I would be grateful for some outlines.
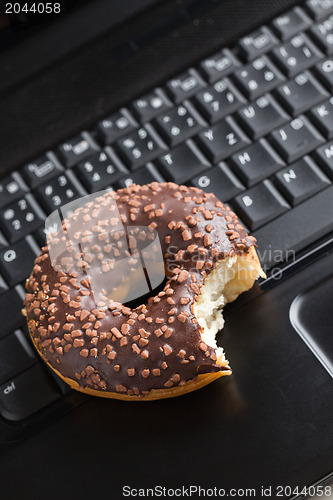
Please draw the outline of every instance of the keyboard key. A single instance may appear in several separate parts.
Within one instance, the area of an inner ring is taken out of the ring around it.
[[[36,258],[39,253],[39,249],[37,245],[33,240],[31,236],[29,236],[11,245],[7,249],[0,252],[0,271],[6,281],[11,287],[27,279],[31,272]]]
[[[311,158],[307,157],[300,159],[299,161],[276,174],[276,181],[278,187],[291,205],[294,206],[320,191],[330,184],[329,180],[316,165]]]
[[[311,151],[323,143],[324,139],[303,115],[293,120],[289,123],[278,130],[274,131],[271,135],[272,142],[279,152],[288,163],[293,162]]]
[[[316,65],[315,70],[318,77],[326,87],[327,87],[331,94],[333,93],[333,59],[328,59],[323,61]]]
[[[310,116],[312,120],[323,135],[328,139],[333,139],[333,96],[330,99],[315,107],[310,111]]]
[[[289,117],[286,113],[271,95],[267,94],[260,97],[252,104],[243,108],[237,113],[245,130],[253,140],[267,134],[287,121]]]
[[[111,151],[100,151],[102,152],[97,152],[87,160],[85,162],[79,163],[75,170],[80,180],[90,193],[99,191],[115,183],[122,176],[127,173],[127,170]]]
[[[310,34],[318,45],[322,51],[328,55],[333,55],[333,14],[322,22],[312,27],[310,31]]]
[[[13,243],[36,230],[43,222],[45,218],[44,214],[32,196],[29,194],[24,197],[0,210],[0,222],[2,225],[2,229],[7,239],[11,243]]]
[[[294,7],[294,8],[282,15],[274,19],[272,23],[272,27],[279,37],[283,41],[287,40],[298,33],[307,29],[311,25],[311,20],[300,7]]]
[[[36,195],[42,206],[45,210],[47,214],[49,214],[60,207],[86,194],[85,192],[75,179],[72,172],[67,172],[67,174],[63,174],[40,186],[36,191]]]
[[[288,77],[292,77],[314,65],[322,55],[320,51],[315,46],[306,35],[301,34],[294,37],[288,42],[281,46],[273,50],[272,54],[277,63],[288,76]]]
[[[258,142],[247,146],[246,148],[232,156],[231,160],[233,164],[236,173],[247,186],[251,186],[276,172],[284,166],[284,163],[281,159],[269,145],[266,141],[262,139]]]
[[[98,123],[97,128],[97,132],[100,139],[102,140],[103,144],[110,144],[116,141],[122,136],[131,132],[136,129],[138,125],[127,109],[123,108]]]
[[[241,89],[250,100],[254,99],[266,92],[270,91],[280,84],[285,79],[281,73],[271,62],[268,58],[264,56],[254,60],[251,64],[237,70],[234,74],[234,78]]]
[[[333,141],[330,141],[332,142],[328,143],[316,150],[315,155],[316,159],[320,165],[330,178],[333,180]]]
[[[199,110],[210,123],[215,123],[221,119],[237,110],[242,104],[246,102],[244,98],[236,88],[232,84],[229,79],[218,80],[212,87],[211,85],[207,90],[201,91],[195,96],[194,100]]]
[[[61,395],[60,391],[53,380],[46,371],[40,364],[36,364],[17,376],[10,379],[0,386],[0,413],[2,417],[11,421],[17,421],[25,419],[58,399]]]
[[[2,276],[0,274],[0,294],[4,293],[8,288],[8,287],[5,282]]]
[[[165,148],[150,126],[147,123],[147,125],[132,133],[125,136],[116,142],[117,149],[127,165],[132,169],[134,169],[153,159],[163,152]]]
[[[33,235],[36,241],[40,247],[41,248],[46,245],[46,233],[45,226],[41,226],[37,231],[33,233]]]
[[[8,243],[5,238],[3,234],[0,231],[0,251],[8,245]]]
[[[21,176],[18,173],[14,172],[9,175],[5,177],[0,180],[0,208],[5,206],[17,199],[26,193],[28,189]]]
[[[12,377],[17,375],[37,362],[37,357],[21,330],[17,330],[17,331],[0,340],[0,384],[2,384],[11,377]]]
[[[276,90],[276,93],[280,98],[284,105],[292,116],[295,116],[307,110],[311,107],[320,102],[329,95],[328,93],[309,72],[305,72],[299,74],[292,80],[284,84]]]
[[[31,189],[35,189],[37,187],[42,183],[54,177],[55,175],[60,174],[63,168],[59,162],[56,157],[52,152],[49,152],[24,166],[22,170],[22,174]]]
[[[144,166],[127,175],[116,181],[116,188],[124,188],[128,187],[133,183],[141,185],[147,184],[155,181],[159,182],[163,182],[164,180],[153,164],[149,163]]]
[[[232,118],[228,117],[210,128],[200,133],[197,137],[199,144],[212,162],[215,163],[226,158],[243,147],[250,142],[242,130],[238,126]]]
[[[228,201],[244,190],[244,187],[230,169],[225,163],[221,163],[216,166],[193,178],[189,184],[204,190],[206,192],[213,192],[217,198],[224,202]]]
[[[333,13],[333,0],[307,0],[306,5],[309,11],[314,19],[317,20],[323,17],[332,13]]]
[[[181,144],[181,145],[169,152],[164,154],[157,160],[161,171],[166,180],[169,180],[181,184],[188,181],[192,177],[206,170],[209,165],[208,161],[203,156],[193,144],[192,142]]]
[[[234,201],[236,211],[239,210],[241,216],[252,230],[256,229],[280,215],[288,209],[289,205],[275,188],[271,182],[267,180],[259,184],[242,194],[237,196]]]
[[[208,83],[213,83],[219,79],[232,73],[240,64],[231,51],[227,49],[223,49],[222,51],[217,53],[206,59],[199,65],[203,73],[205,78],[210,82]]]
[[[12,332],[26,322],[24,317],[21,312],[23,305],[23,301],[16,289],[11,289],[1,294],[0,295],[0,315],[1,319],[0,338]]]
[[[168,110],[172,105],[170,101],[165,94],[161,89],[156,89],[151,92],[134,101],[131,106],[133,112],[137,119],[142,123],[149,121],[156,117],[158,115]]]
[[[185,102],[184,104],[170,110],[166,113],[158,117],[155,121],[156,127],[168,144],[172,147],[192,136],[204,127],[205,123],[200,117],[189,103]]]
[[[333,186],[331,186],[312,197],[255,232],[254,235],[258,240],[258,244],[260,249],[261,262],[265,269],[277,266],[277,262],[278,256],[281,261],[294,256],[296,252],[303,250],[308,246],[315,243],[316,241],[333,231]]]
[[[87,132],[83,132],[75,137],[68,140],[57,148],[60,156],[63,163],[66,167],[71,167],[92,155],[98,148],[98,147]]]
[[[238,45],[241,53],[248,61],[252,60],[265,53],[272,49],[278,41],[274,34],[266,27],[264,26],[243,38],[239,41]]]
[[[58,231],[60,227],[60,223],[53,221],[51,225],[48,224],[46,228],[45,225],[43,225],[35,231],[33,235],[39,246],[42,247],[46,245],[46,236],[49,232],[53,233]]]
[[[167,90],[174,102],[178,104],[185,99],[189,98],[206,85],[204,81],[195,69],[189,69],[177,77],[167,82],[166,87]]]

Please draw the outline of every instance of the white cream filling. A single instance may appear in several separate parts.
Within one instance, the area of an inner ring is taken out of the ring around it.
[[[227,284],[234,276],[234,266],[238,257],[229,257],[217,265],[214,271],[210,273],[201,289],[201,292],[197,302],[194,303],[194,313],[199,323],[204,329],[201,335],[203,341],[208,345],[212,347],[217,348],[215,337],[218,331],[224,327],[223,308],[227,302],[224,292]],[[217,356],[222,349],[218,348]]]
[[[226,304],[236,299],[239,294],[251,288],[254,282],[260,275],[265,276],[252,261],[242,256],[229,257],[219,262],[214,270],[207,277],[199,295],[198,301],[194,303],[193,308],[194,313],[199,323],[203,328],[201,335],[203,341],[208,345],[216,349],[216,353],[218,357],[223,355],[223,349],[216,344],[216,333],[224,327],[223,309]]]

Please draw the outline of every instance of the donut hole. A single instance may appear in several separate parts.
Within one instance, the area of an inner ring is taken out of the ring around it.
[[[218,262],[214,270],[209,274],[201,288],[201,292],[196,303],[194,305],[194,313],[200,325],[203,329],[201,333],[202,340],[208,345],[216,349],[218,354],[223,353],[222,348],[217,348],[216,337],[217,332],[224,327],[223,309],[226,304],[233,301],[242,293],[252,287],[258,276],[258,269],[255,259],[255,252],[253,251],[248,254],[239,256],[228,257]],[[264,276],[263,272],[259,276]]]
[[[166,285],[169,280],[166,276],[163,281],[156,287],[147,293],[142,295],[139,297],[135,299],[122,303],[125,307],[128,307],[132,309],[135,309],[143,304],[147,304],[147,303],[150,298],[157,296],[159,292],[163,291]]]

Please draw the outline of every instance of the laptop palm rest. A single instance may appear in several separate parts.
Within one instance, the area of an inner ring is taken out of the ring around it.
[[[330,277],[303,292],[296,297],[291,305],[289,315],[291,323],[294,328],[332,377],[333,377],[333,274]]]

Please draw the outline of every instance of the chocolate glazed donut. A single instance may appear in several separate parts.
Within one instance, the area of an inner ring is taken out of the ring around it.
[[[201,387],[223,375],[229,375],[231,371],[222,349],[216,346],[215,333],[223,326],[222,307],[250,288],[258,277],[263,275],[254,247],[255,239],[247,234],[234,213],[212,194],[207,194],[197,188],[155,182],[144,186],[132,185],[125,189],[107,192],[73,213],[63,223],[80,243],[80,251],[68,244],[60,259],[65,271],[52,262],[48,245],[42,249],[26,286],[27,290],[23,311],[26,316],[31,337],[37,350],[47,364],[71,387],[83,392],[105,397],[132,400],[149,400],[177,396]],[[124,229],[140,225],[158,233],[162,249],[167,280],[163,289],[144,303],[132,308],[113,297],[104,288],[98,298],[93,290],[92,279],[96,267],[100,276],[110,271],[120,254],[131,256],[130,250],[112,246],[109,238],[117,221],[113,207],[118,209]],[[60,244],[64,237],[60,231],[53,238],[54,245]]]

